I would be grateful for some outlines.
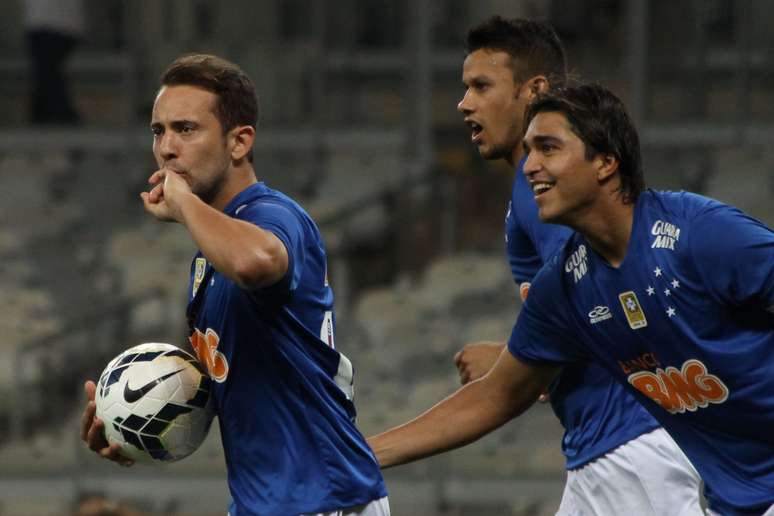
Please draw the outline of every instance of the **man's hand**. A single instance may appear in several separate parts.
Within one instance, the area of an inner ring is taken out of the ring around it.
[[[454,357],[455,364],[458,370],[461,384],[465,384],[482,377],[493,367],[497,359],[507,345],[501,343],[486,341],[482,341],[465,345]],[[551,400],[547,390],[542,393],[538,399],[539,402],[545,403]]]
[[[120,453],[120,445],[116,443],[109,444],[104,436],[104,423],[99,419],[95,417],[96,407],[95,399],[96,389],[96,384],[90,380],[84,384],[84,388],[87,398],[87,403],[81,419],[80,435],[82,440],[86,443],[91,450],[94,451],[104,458],[118,463],[124,466],[130,466],[135,462],[130,459],[123,457]]]
[[[148,180],[149,184],[153,186],[149,192],[142,192],[140,195],[146,211],[161,221],[172,222],[182,222],[182,212],[181,203],[185,201],[186,197],[194,195],[189,185],[181,174],[168,169],[160,169],[152,174]]]
[[[483,341],[465,345],[454,357],[454,361],[459,373],[461,384],[465,384],[482,377],[493,367],[497,359],[505,347],[505,343]]]

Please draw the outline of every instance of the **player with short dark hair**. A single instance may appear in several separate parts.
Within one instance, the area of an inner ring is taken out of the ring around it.
[[[567,364],[550,387],[550,403],[565,430],[561,449],[566,458],[567,480],[558,514],[612,514],[617,513],[661,515],[673,511],[684,514],[701,513],[701,481],[696,471],[674,441],[633,397],[602,367],[589,363]],[[473,131],[472,138],[482,156],[488,159],[503,158],[517,170],[506,217],[506,248],[514,279],[524,300],[533,279],[545,261],[563,245],[573,232],[569,228],[541,223],[532,190],[524,175],[522,142],[524,114],[538,94],[565,83],[565,54],[558,36],[548,24],[526,20],[506,20],[494,16],[468,33],[468,53],[463,66],[463,81],[467,90],[458,107]],[[454,358],[464,384],[489,372],[506,343],[476,342],[465,346]]]
[[[512,58],[509,64],[513,73],[513,78],[516,83],[521,83],[528,79],[539,75],[544,77],[555,87],[563,87],[567,78],[566,56],[562,42],[552,27],[546,23],[524,19],[505,19],[499,16],[493,16],[468,31],[466,42],[466,54],[470,55],[479,50],[504,52]]]
[[[163,73],[160,80],[161,86],[187,85],[200,87],[217,95],[214,111],[224,132],[238,125],[250,126],[256,129],[259,118],[258,100],[252,82],[236,65],[216,56],[201,54],[189,54],[176,59]],[[248,154],[249,162],[253,161],[253,149]]]
[[[592,361],[605,367],[620,383],[628,388],[679,444],[705,481],[705,493],[711,514],[774,514],[774,231],[739,210],[709,198],[685,192],[642,191],[634,203],[624,201],[619,169],[627,155],[602,150],[589,159],[579,122],[604,125],[609,136],[618,120],[636,135],[622,103],[609,91],[598,85],[585,85],[543,94],[530,108],[524,142],[527,159],[522,168],[532,188],[541,221],[566,225],[576,232],[540,269],[507,346],[488,375],[468,384],[411,422],[369,439],[383,466],[401,464],[470,443],[526,410],[565,364]],[[626,143],[635,152],[639,145],[635,138]],[[612,136],[601,148],[614,149]]]
[[[229,516],[262,514],[315,515],[351,514],[365,516],[389,516],[386,488],[374,456],[355,425],[352,364],[334,345],[333,293],[327,281],[325,249],[318,228],[305,211],[292,199],[258,181],[249,158],[256,131],[258,108],[253,83],[237,65],[212,55],[188,55],[175,60],[163,75],[152,113],[153,150],[159,169],[150,176],[151,191],[140,193],[146,211],[159,220],[183,224],[199,249],[192,263],[188,310],[191,344],[212,379],[232,498]],[[80,433],[91,449],[106,457],[128,465],[117,445],[108,445],[102,434],[103,423],[94,418],[94,383],[86,382],[87,402]]]

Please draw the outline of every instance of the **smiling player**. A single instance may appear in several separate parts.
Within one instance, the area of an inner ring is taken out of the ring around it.
[[[580,513],[597,514],[661,515],[676,512],[683,514],[701,514],[701,481],[695,469],[671,438],[635,399],[603,368],[591,362],[566,364],[549,389],[551,406],[565,430],[561,445],[566,459],[567,481],[557,514],[561,516]],[[471,140],[485,160],[504,159],[516,169],[511,199],[506,218],[506,245],[513,276],[524,301],[531,283],[540,268],[573,234],[569,228],[541,222],[533,196],[550,187],[546,182],[529,184],[522,168],[525,154],[522,144],[524,112],[537,95],[565,82],[565,56],[560,40],[553,30],[543,23],[526,20],[505,20],[496,16],[468,32],[468,53],[463,66],[463,82],[467,90],[458,107],[471,131]],[[467,345],[454,357],[463,383],[479,378],[491,369],[506,344],[481,342]]]
[[[710,511],[716,514],[774,514],[774,231],[732,207],[695,194],[642,190],[638,136],[621,101],[601,86],[585,85],[543,94],[527,108],[524,172],[532,186],[541,221],[566,225],[576,231],[539,272],[509,340],[507,348],[488,375],[470,383],[417,418],[369,440],[383,466],[401,464],[469,443],[525,411],[566,364],[591,361],[601,365],[643,403],[680,446],[704,479]]]

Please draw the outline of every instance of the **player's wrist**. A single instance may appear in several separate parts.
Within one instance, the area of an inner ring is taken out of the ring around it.
[[[172,210],[172,216],[177,222],[187,226],[197,217],[198,213],[202,210],[212,209],[201,200],[197,195],[192,192],[183,192],[176,198],[175,209]]]

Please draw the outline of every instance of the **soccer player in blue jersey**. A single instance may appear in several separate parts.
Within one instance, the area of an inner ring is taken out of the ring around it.
[[[604,367],[641,402],[678,443],[703,478],[710,514],[774,515],[774,231],[733,207],[696,194],[644,190],[637,133],[619,99],[601,86],[585,85],[543,94],[527,108],[524,145],[527,156],[523,168],[533,192],[541,221],[569,226],[575,231],[538,273],[504,352],[487,375],[470,383],[416,419],[369,439],[383,467],[399,464],[461,446],[476,439],[526,410],[566,364],[592,361]]]
[[[326,256],[319,230],[304,210],[290,198],[258,181],[251,161],[259,108],[253,84],[239,67],[213,55],[188,55],[175,60],[164,73],[152,112],[153,150],[159,169],[149,177],[150,191],[140,194],[146,211],[159,220],[180,223],[187,229],[199,250],[192,262],[188,312],[191,344],[212,378],[232,500],[228,515],[389,515],[386,489],[374,455],[355,425],[351,363],[334,345],[333,294],[326,278]],[[82,420],[82,438],[101,456],[127,464],[116,445],[108,446],[101,432],[104,423],[94,418],[94,382],[86,382],[89,401]]]
[[[567,364],[549,389],[552,408],[565,429],[561,452],[566,456],[567,480],[558,515],[617,513],[662,515],[671,512],[701,514],[701,481],[696,471],[675,443],[656,421],[603,367],[587,362]],[[467,55],[463,68],[465,94],[458,107],[472,131],[472,141],[485,159],[505,159],[516,171],[506,222],[507,253],[514,277],[523,299],[540,267],[573,233],[569,228],[541,223],[532,191],[522,170],[524,153],[522,145],[524,110],[537,95],[565,82],[566,60],[561,42],[551,27],[543,23],[521,19],[511,20],[494,17],[469,31],[467,41]],[[492,367],[506,344],[481,342],[467,345],[455,358],[463,384],[482,376]]]

